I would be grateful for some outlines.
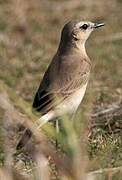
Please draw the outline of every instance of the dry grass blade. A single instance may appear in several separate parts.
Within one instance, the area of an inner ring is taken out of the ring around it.
[[[49,166],[48,168],[49,164],[47,159],[43,154],[39,153],[35,153],[35,161],[37,165],[36,166],[36,172],[35,177],[37,177],[37,179],[42,180],[40,179],[44,180],[42,179],[46,180],[50,180]]]
[[[94,128],[92,127],[97,127],[102,126],[100,127],[112,126],[112,132],[117,131],[117,129],[120,130],[122,129],[122,103],[120,102],[116,102],[118,103],[114,103],[111,105],[109,105],[102,110],[99,111],[91,115],[93,116],[91,116],[92,120],[91,127]]]
[[[67,174],[71,176],[72,172],[72,171],[70,167],[70,159],[64,155],[65,154],[59,153],[57,155],[55,147],[49,141],[47,138],[42,132],[38,131],[37,132],[37,128],[29,118],[25,115],[21,114],[18,110],[14,108],[9,99],[6,93],[0,93],[0,107],[4,109],[5,111],[9,112],[9,115],[14,123],[15,124],[23,124],[23,125],[31,130],[34,136],[36,143],[36,150],[40,150],[41,148],[42,153],[43,153],[48,156],[51,156],[56,165],[60,172],[65,173],[63,174]],[[32,150],[31,151],[33,154]],[[5,89],[4,90],[5,92]]]
[[[105,173],[107,177],[111,176],[111,179],[113,175],[118,172],[122,172],[122,166],[118,167],[112,168],[101,169],[88,173],[87,176],[86,180],[91,180],[104,179],[104,178]]]

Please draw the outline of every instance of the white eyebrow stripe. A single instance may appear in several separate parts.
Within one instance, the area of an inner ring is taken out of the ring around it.
[[[94,23],[90,22],[91,21],[85,22],[87,21],[80,21],[82,22],[78,22],[76,25],[76,28],[78,28],[82,26],[84,24],[89,24],[87,25],[92,26],[92,23],[94,26]]]
[[[78,28],[84,24],[85,23],[87,23],[83,21],[76,24],[77,29]]]

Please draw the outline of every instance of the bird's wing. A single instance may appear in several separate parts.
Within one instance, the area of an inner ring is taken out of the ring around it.
[[[52,94],[48,91],[49,85],[50,87],[49,72],[49,67],[45,74],[36,93],[33,103],[33,108],[38,111],[42,113],[42,115],[45,114],[48,108],[47,108],[51,103],[52,105],[53,99],[53,94]]]
[[[68,62],[65,58],[65,56],[63,60],[62,59],[58,59],[58,61],[54,58],[51,64],[45,74],[37,92],[34,99],[33,106],[35,109],[43,114],[47,113],[48,111],[52,109],[65,99],[67,98],[88,81],[89,74],[90,68],[89,70],[90,65],[88,61],[85,59],[81,59],[78,57],[76,57],[72,56],[74,57],[69,57],[70,62]],[[74,58],[78,61],[82,61],[79,63],[80,62],[75,62],[74,64]],[[55,100],[58,99],[58,101]]]

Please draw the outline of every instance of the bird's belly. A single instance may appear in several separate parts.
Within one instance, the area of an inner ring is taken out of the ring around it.
[[[68,102],[66,102],[67,107],[69,111],[74,112],[76,111],[82,100],[84,96],[86,90],[87,84],[87,82],[85,85],[75,92],[71,98],[70,98]]]
[[[67,113],[71,114],[75,113],[83,98],[86,90],[87,84],[87,83],[79,89],[73,94],[72,95],[70,98],[68,98],[56,108],[57,110],[57,114],[63,115],[61,114]]]

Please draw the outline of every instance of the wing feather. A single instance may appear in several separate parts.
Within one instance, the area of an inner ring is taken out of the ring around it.
[[[80,65],[76,63],[76,65],[72,64],[74,59],[73,58],[80,60],[76,57],[69,57],[70,61],[70,63],[66,63],[68,62],[64,60],[58,58],[58,62],[55,57],[51,64],[46,72],[40,85],[35,96],[33,104],[33,108],[42,113],[42,115],[46,113],[50,110],[55,108],[56,106],[67,98],[83,85],[88,81],[89,74],[90,70],[90,66],[88,62],[87,61],[82,59]],[[74,67],[74,69],[71,68]],[[58,99],[57,101],[55,100]]]

